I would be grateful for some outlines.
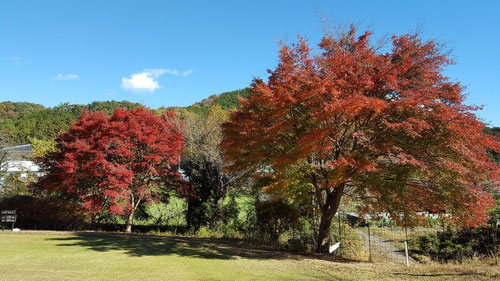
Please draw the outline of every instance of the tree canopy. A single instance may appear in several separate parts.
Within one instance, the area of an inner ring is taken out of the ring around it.
[[[357,38],[355,28],[336,36],[326,33],[319,44],[319,51],[314,56],[307,42],[301,38],[297,44],[281,45],[278,68],[271,70],[268,82],[258,79],[254,80],[249,97],[224,126],[223,148],[227,159],[232,162],[231,170],[239,170],[254,166],[258,175],[271,175],[274,180],[266,189],[278,191],[293,188],[294,182],[286,178],[291,170],[300,170],[301,180],[310,183],[310,192],[321,212],[318,251],[325,252],[328,248],[331,221],[344,194],[365,202],[360,212],[377,211],[389,211],[396,220],[415,221],[420,211],[440,212],[445,211],[457,222],[468,225],[476,225],[487,221],[486,208],[494,203],[487,191],[491,182],[498,180],[499,166],[490,160],[486,153],[487,149],[498,151],[500,143],[483,132],[485,125],[472,113],[478,108],[464,104],[463,87],[443,75],[443,67],[454,63],[435,41],[422,41],[417,34],[392,37],[392,50],[381,54],[369,42],[372,33],[366,32]]]
[[[181,167],[189,181],[190,193],[188,197],[187,222],[189,227],[199,227],[205,225],[214,225],[222,220],[222,202],[229,188],[236,185],[241,177],[241,173],[230,173],[225,170],[227,163],[220,148],[220,143],[222,139],[222,130],[221,125],[228,120],[228,112],[222,109],[218,104],[209,109],[207,116],[197,115],[193,113],[187,114],[183,119],[185,126],[185,146],[181,164]]]
[[[114,214],[128,215],[127,232],[130,232],[135,211],[141,202],[147,202],[148,204],[166,194],[165,188],[178,188],[179,193],[183,186],[181,177],[178,171],[179,159],[183,144],[183,137],[180,126],[172,112],[167,112],[160,117],[154,115],[150,110],[141,108],[132,110],[118,109],[110,118],[102,112],[88,112],[84,110],[80,118],[71,127],[56,138],[56,149],[50,152],[40,159],[47,173],[37,184],[43,189],[61,191],[82,201],[85,208],[96,215],[102,212],[103,208]]]

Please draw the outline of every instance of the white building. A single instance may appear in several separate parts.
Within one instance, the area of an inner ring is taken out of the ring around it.
[[[39,176],[42,172],[40,167],[32,161],[28,160],[8,160],[3,164],[2,171],[4,171],[7,173],[23,172],[24,173],[33,173]]]
[[[0,164],[0,171],[5,174],[14,173],[19,173],[20,171],[22,177],[27,175],[27,173],[32,173],[38,176],[42,175],[42,171],[40,167],[32,161],[30,159],[32,151],[32,147],[30,143],[26,145],[22,145],[10,147],[7,147],[3,149],[7,154],[6,161]],[[0,179],[0,185],[1,183],[1,177]]]

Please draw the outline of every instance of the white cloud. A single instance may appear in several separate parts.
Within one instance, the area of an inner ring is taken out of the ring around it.
[[[122,78],[122,83],[121,87],[126,90],[134,91],[135,92],[148,91],[152,92],[161,87],[158,82],[158,77],[166,73],[166,69],[152,69],[150,70],[144,70],[143,72],[134,74],[127,78],[126,77]]]
[[[63,74],[59,73],[58,75],[53,78],[53,80],[68,80],[79,79],[79,76],[75,74]]]
[[[185,71],[181,74],[185,77],[186,77],[192,73],[194,71],[191,69]]]

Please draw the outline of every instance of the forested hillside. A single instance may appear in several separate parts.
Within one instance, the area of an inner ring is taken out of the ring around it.
[[[492,128],[487,128],[485,132],[494,136],[499,140],[500,140],[500,127],[494,127]],[[491,157],[498,163],[500,163],[500,153],[495,151],[491,151],[490,154]]]
[[[0,103],[0,123],[10,119],[15,119],[21,115],[39,111],[40,111],[46,108],[43,105],[25,102],[15,102],[5,101]]]
[[[165,108],[163,107],[156,110],[157,113],[160,113],[166,110],[172,110],[178,113],[182,114],[186,111],[205,116],[208,114],[209,110],[212,106],[218,105],[225,110],[229,110],[234,109],[239,107],[238,101],[240,97],[242,98],[246,98],[251,94],[248,88],[243,89],[227,92],[222,93],[218,95],[213,95],[205,99],[190,106],[184,107],[171,107]]]
[[[140,104],[127,101],[115,101],[95,102],[85,105],[65,103],[51,108],[45,108],[43,105],[25,102],[15,102],[5,101],[0,104],[0,132],[7,134],[11,145],[30,143],[30,137],[42,140],[50,140],[55,138],[59,132],[67,129],[72,122],[76,121],[85,107],[88,111],[104,111],[107,115],[111,115],[116,108],[124,108],[128,109],[140,107]],[[224,110],[232,109],[238,107],[238,101],[239,97],[247,98],[249,94],[248,88],[224,93],[217,95],[213,95],[206,99],[187,107],[170,107],[175,111],[189,111],[198,114],[207,114],[210,108],[215,105],[219,105]],[[161,114],[166,108],[155,109],[156,114]]]
[[[129,109],[139,107],[140,104],[123,101],[107,101],[105,102],[96,102],[86,105],[70,104],[66,103],[52,108],[45,108],[41,105],[35,104],[6,102],[14,105],[14,109],[19,109],[19,111],[10,111],[11,117],[0,122],[0,130],[8,136],[10,144],[25,144],[29,142],[30,138],[34,138],[42,140],[47,140],[54,139],[58,133],[68,128],[70,124],[79,118],[84,107],[89,111],[103,111],[109,115],[117,108],[125,108]],[[31,107],[26,106],[31,104]]]
[[[222,109],[233,109],[239,107],[238,101],[239,97],[246,98],[250,95],[249,88],[229,92],[225,92],[219,95],[213,95],[187,108],[208,108],[214,105],[220,105]]]

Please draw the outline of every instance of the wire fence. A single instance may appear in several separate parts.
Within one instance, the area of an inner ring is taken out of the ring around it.
[[[377,221],[359,223],[353,221],[349,214],[340,212],[336,217],[332,226],[331,241],[333,245],[340,242],[339,246],[333,254],[343,258],[359,261],[386,262],[404,264],[409,264],[426,260],[448,261],[452,260],[460,262],[468,258],[493,258],[497,264],[500,257],[499,228],[498,224],[494,226],[482,227],[475,229],[462,229],[441,226],[408,228],[389,225],[385,222]]]

